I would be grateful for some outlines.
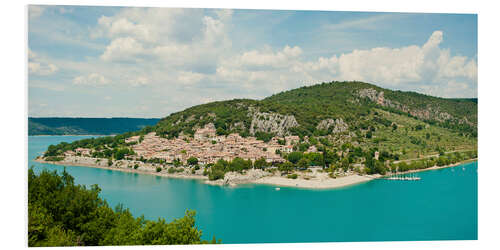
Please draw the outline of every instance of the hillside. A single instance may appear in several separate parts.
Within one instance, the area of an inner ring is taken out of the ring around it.
[[[367,118],[380,123],[379,119],[369,115],[376,109],[382,109],[394,114],[405,115],[427,124],[450,129],[473,137],[477,137],[477,103],[456,99],[439,98],[411,92],[394,91],[378,87],[370,84],[358,82],[331,82],[292,90],[279,93],[259,101],[239,99],[195,106],[162,119],[154,128],[156,132],[169,136],[177,136],[181,133],[192,135],[195,129],[212,121],[220,134],[225,134],[236,132],[242,135],[253,135],[257,133],[270,133],[278,135],[325,135],[346,130],[355,131],[364,124]]]
[[[30,118],[28,120],[28,135],[105,135],[118,134],[142,129],[147,126],[153,126],[160,120],[155,118],[148,119],[142,118]]]
[[[272,137],[295,135],[300,137],[299,141],[293,144],[293,150],[303,152],[314,145],[317,149],[324,148],[330,152],[348,152],[350,165],[362,162],[366,153],[371,154],[376,151],[380,151],[385,159],[399,160],[451,151],[477,150],[477,102],[466,99],[450,99],[434,97],[413,92],[393,91],[362,82],[330,82],[281,92],[261,100],[239,99],[209,103],[192,107],[170,115],[160,120],[156,125],[110,138],[102,138],[94,140],[84,140],[49,148],[49,155],[59,155],[68,150],[73,150],[77,147],[88,147],[99,151],[105,145],[117,149],[129,146],[125,139],[134,136],[155,132],[158,136],[171,139],[182,136],[187,142],[193,137],[196,130],[207,126],[215,128],[217,135],[228,135],[235,132],[244,137],[252,136],[267,143]]]

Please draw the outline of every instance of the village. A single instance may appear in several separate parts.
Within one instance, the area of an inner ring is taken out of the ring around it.
[[[263,158],[269,163],[277,163],[286,161],[281,157],[280,152],[289,153],[293,151],[293,145],[299,141],[299,136],[285,136],[282,144],[279,143],[280,138],[276,137],[272,138],[268,143],[258,140],[254,137],[242,137],[237,133],[217,136],[215,126],[210,122],[203,128],[197,129],[192,138],[180,135],[178,138],[170,139],[162,138],[158,136],[153,132],[145,135],[141,141],[139,136],[130,137],[126,141],[127,143],[138,142],[131,147],[136,154],[134,158],[155,159],[162,159],[169,163],[175,160],[185,163],[191,157],[197,158],[198,162],[203,165],[215,162],[220,159],[230,161],[237,157],[247,160],[253,161]]]

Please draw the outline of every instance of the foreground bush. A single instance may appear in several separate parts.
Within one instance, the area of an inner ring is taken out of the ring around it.
[[[129,211],[119,204],[113,211],[99,195],[100,190],[97,185],[92,185],[89,190],[84,186],[74,184],[74,178],[65,171],[59,176],[56,171],[50,172],[45,170],[36,176],[33,169],[29,169],[28,176],[28,243],[29,247],[40,246],[93,246],[116,245],[156,245],[179,244],[200,244],[209,242],[201,240],[202,232],[195,227],[195,211],[187,211],[183,218],[175,219],[171,222],[166,222],[162,217],[155,221],[147,220],[142,216],[135,219]],[[209,243],[217,243],[215,238]]]

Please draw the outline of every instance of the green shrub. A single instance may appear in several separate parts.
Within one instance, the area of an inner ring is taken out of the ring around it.
[[[138,169],[139,165],[137,164],[135,164],[134,167],[134,169]]]
[[[176,172],[176,169],[173,167],[169,167],[171,168],[168,168],[167,172],[170,174],[172,174]]]
[[[297,179],[298,175],[294,173],[295,174],[291,174],[287,175],[287,178],[293,179]]]
[[[162,168],[161,167],[157,167],[156,170],[156,172],[161,172]]]
[[[51,161],[53,162],[60,161],[64,160],[65,157],[61,156],[49,156],[44,159],[47,161]]]

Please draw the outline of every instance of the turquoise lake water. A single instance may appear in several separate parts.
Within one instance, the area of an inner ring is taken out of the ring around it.
[[[226,187],[206,185],[196,180],[175,179],[94,168],[67,166],[65,170],[75,177],[75,183],[87,185],[98,184],[102,190],[101,195],[112,207],[121,202],[136,216],[143,214],[147,219],[156,219],[161,216],[169,220],[183,216],[186,209],[197,210],[197,225],[203,232],[203,239],[210,239],[214,235],[225,243],[244,243],[370,241],[463,240],[477,240],[478,235],[477,174],[477,161],[455,167],[416,173],[422,180],[413,182],[378,180],[343,188],[330,190],[311,190],[283,187],[277,192],[273,186],[252,184],[235,187]],[[42,169],[63,170],[63,166],[33,162],[34,158],[44,152],[49,145],[64,141],[69,142],[91,136],[30,136],[28,140],[29,166],[34,165],[37,172]]]

